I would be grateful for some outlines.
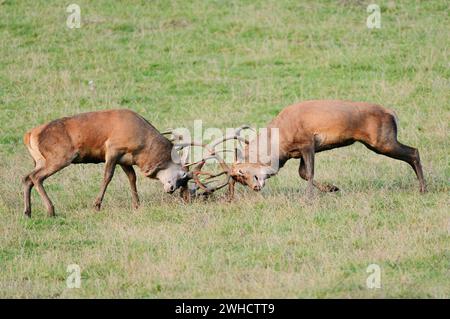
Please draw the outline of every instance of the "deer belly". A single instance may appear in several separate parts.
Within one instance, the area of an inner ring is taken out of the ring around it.
[[[105,154],[103,150],[81,150],[77,152],[77,156],[75,158],[72,162],[73,163],[98,163],[105,162]]]
[[[314,134],[315,151],[318,152],[332,149],[347,146],[352,144],[356,141],[353,138],[338,136],[323,134]]]
[[[124,165],[129,165],[127,166],[134,165],[135,165],[134,155],[133,157],[132,153],[126,153],[119,159],[118,163]]]

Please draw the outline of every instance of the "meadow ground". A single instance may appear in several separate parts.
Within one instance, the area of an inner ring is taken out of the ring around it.
[[[381,6],[381,29],[367,29],[367,1],[139,1],[119,2],[75,0],[81,8],[81,29],[67,29],[66,1],[0,1],[0,297],[352,297],[450,297],[449,208],[450,173],[449,146],[450,101],[449,12],[445,1],[373,1]],[[261,128],[286,105],[303,100],[330,98],[375,102],[397,110],[400,119],[399,140],[420,150],[429,192],[419,196],[416,176],[407,164],[374,154],[360,144],[319,154],[317,160],[316,179],[335,183],[342,191],[335,194],[316,194],[312,204],[304,200],[305,183],[297,176],[298,161],[291,161],[259,194],[239,187],[236,201],[225,204],[221,194],[206,202],[198,201],[186,206],[178,197],[164,194],[159,183],[139,176],[138,187],[142,202],[140,210],[132,211],[127,180],[119,169],[108,190],[101,213],[90,208],[101,182],[103,165],[70,166],[45,182],[59,216],[49,219],[37,194],[33,191],[33,218],[23,218],[21,177],[32,169],[32,162],[21,141],[25,131],[44,122],[78,112],[121,107],[136,110],[161,129],[172,127],[192,127],[194,119],[202,119],[205,127],[236,127],[247,122]],[[81,269],[81,289],[66,288],[67,265],[78,264]],[[381,267],[381,289],[367,289],[367,266],[374,263]]]

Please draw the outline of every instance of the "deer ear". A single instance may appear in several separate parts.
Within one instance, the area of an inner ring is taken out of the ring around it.
[[[273,176],[277,174],[277,170],[276,170],[273,168],[269,166],[270,167],[266,167],[264,170],[264,174],[266,174],[270,177],[271,176]]]
[[[152,167],[144,171],[143,174],[147,177],[154,177],[154,176],[157,171],[157,166],[153,167]]]
[[[231,167],[233,168],[230,171],[230,175],[235,177],[240,176],[241,176],[240,174],[241,170],[235,167]]]

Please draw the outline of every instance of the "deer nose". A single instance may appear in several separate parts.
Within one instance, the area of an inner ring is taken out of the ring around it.
[[[175,191],[175,186],[173,185],[170,186],[170,190],[171,192]]]
[[[261,187],[258,185],[254,185],[253,188],[253,190],[257,191],[261,190]]]

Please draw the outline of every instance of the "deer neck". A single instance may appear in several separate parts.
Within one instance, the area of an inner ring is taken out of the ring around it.
[[[138,167],[144,172],[152,172],[150,177],[153,178],[155,177],[158,171],[166,168],[173,163],[171,155],[172,144],[168,145],[157,145],[153,144],[143,148],[135,157],[135,162]]]
[[[244,151],[244,156],[243,161],[247,163],[257,163],[267,165],[277,170],[283,166],[289,158],[287,154],[283,149],[278,141],[272,141],[272,136],[271,138],[270,133],[268,137],[262,137],[260,133],[256,138],[250,141],[249,144],[245,146]]]

